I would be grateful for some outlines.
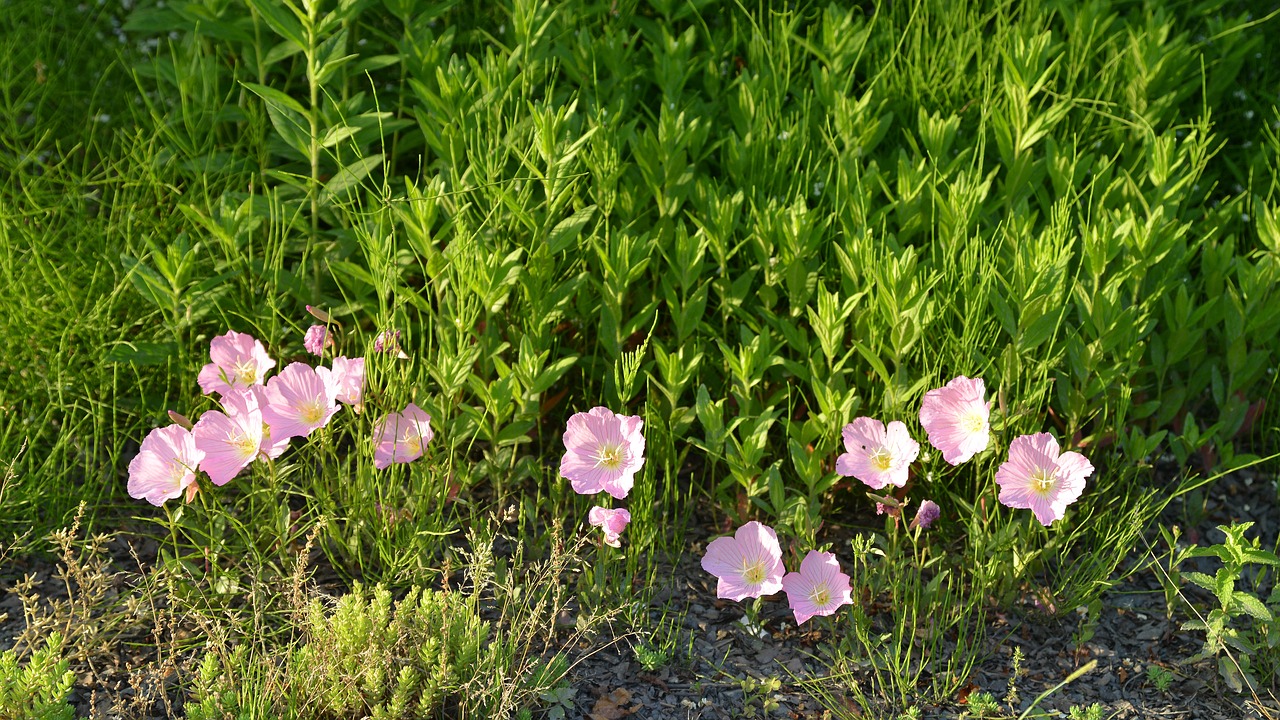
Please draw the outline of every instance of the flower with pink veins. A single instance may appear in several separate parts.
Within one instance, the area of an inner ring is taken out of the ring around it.
[[[425,446],[435,437],[430,425],[431,416],[414,404],[410,402],[402,413],[391,413],[381,421],[375,430],[376,443],[374,461],[375,468],[383,469],[394,463],[408,463],[422,456]]]
[[[276,366],[276,362],[268,356],[262,343],[248,334],[229,331],[224,335],[213,338],[210,347],[211,362],[202,368],[198,376],[198,382],[205,395],[216,392],[221,394],[262,384],[268,370]]]
[[[259,448],[259,460],[264,456],[273,460],[281,456],[290,443],[291,437],[283,436],[277,439],[272,437],[270,427],[263,416],[262,439]],[[268,403],[265,386],[255,386],[250,389],[260,410],[266,407]]]
[[[214,410],[207,411],[201,415],[193,430],[196,447],[205,454],[199,468],[206,472],[215,485],[224,485],[234,478],[258,456],[263,442],[263,418],[256,395],[249,389],[223,395],[222,402],[225,412]]]
[[[264,394],[266,404],[261,408],[263,418],[270,427],[271,436],[276,442],[291,437],[306,437],[315,430],[325,426],[339,407],[336,402],[336,388],[313,368],[300,362],[290,364],[268,382]]]
[[[328,335],[328,330],[324,325],[314,324],[308,328],[304,335],[304,349],[308,352],[318,356],[322,355],[325,347],[333,345],[333,341]]]
[[[605,544],[614,547],[620,547],[619,537],[631,519],[630,512],[626,508],[608,509],[598,506],[593,506],[590,511],[588,517],[590,525],[602,528]]]
[[[335,357],[332,363],[332,368],[317,367],[316,371],[337,389],[336,399],[345,404],[358,407],[361,403],[365,374],[365,358],[350,359],[343,356]]]
[[[634,476],[644,463],[645,438],[641,432],[643,421],[640,417],[619,415],[604,407],[597,407],[585,413],[576,413],[568,421],[564,435],[566,450],[560,466],[560,475],[570,480],[572,488],[578,494],[593,494],[603,491],[618,499],[625,498],[634,484]]]
[[[703,569],[718,578],[717,597],[725,599],[739,601],[748,597],[758,597],[775,593],[783,589],[783,576],[785,569],[783,565],[781,549],[774,530],[756,521],[751,521],[740,527],[733,537],[720,537],[710,542],[701,563]]]
[[[942,387],[927,392],[923,398],[920,414],[920,421],[928,436],[929,443],[942,452],[944,459],[951,465],[959,465],[986,449],[990,441],[989,424],[989,404],[984,400],[985,389],[983,380],[958,376]]]
[[[204,455],[197,447],[193,432],[175,424],[166,427],[153,429],[142,442],[140,452],[129,464],[128,493],[134,498],[146,500],[154,505],[159,506],[169,499],[180,497],[186,489],[190,500],[198,486],[195,482],[195,473]]]
[[[828,616],[834,614],[841,606],[852,603],[850,577],[842,572],[838,561],[833,553],[810,551],[803,560],[799,572],[788,573],[781,581],[798,626],[814,616]]]
[[[1018,509],[1031,509],[1039,521],[1046,527],[1064,516],[1066,507],[1079,498],[1085,486],[1085,481],[1094,471],[1092,464],[1080,453],[1070,451],[1060,454],[1058,442],[1048,432],[1017,437],[1009,445],[1009,460],[1000,465],[994,480],[1000,488],[998,501],[1008,507]]]
[[[919,456],[919,444],[911,438],[904,423],[892,420],[886,428],[880,421],[867,417],[859,417],[843,428],[842,437],[847,452],[838,456],[835,469],[840,475],[855,477],[873,489],[880,489],[888,484],[900,487],[905,485],[908,479],[909,465]]]

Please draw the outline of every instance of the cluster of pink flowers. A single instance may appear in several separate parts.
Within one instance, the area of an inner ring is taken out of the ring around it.
[[[753,520],[740,527],[733,537],[720,537],[710,542],[701,563],[702,568],[718,578],[717,597],[737,601],[785,591],[798,625],[815,616],[830,616],[842,606],[852,602],[849,576],[842,572],[838,561],[833,553],[811,550],[802,561],[798,572],[785,573],[781,548],[774,529]]]
[[[176,423],[150,432],[129,467],[128,493],[158,506],[185,493],[189,502],[197,491],[196,472],[202,470],[215,485],[226,485],[254,461],[279,458],[294,437],[305,437],[328,424],[343,403],[360,412],[365,373],[364,358],[335,357],[331,367],[312,367],[300,362],[291,363],[273,377],[266,377],[276,364],[260,341],[248,334],[231,331],[210,341],[210,362],[200,370],[197,380],[204,394],[217,394],[221,409],[205,411],[193,426],[181,416],[171,413]],[[307,334],[303,345],[317,354],[332,343],[321,326],[314,326]],[[321,328],[318,349],[313,351],[317,327]]]
[[[635,475],[644,464],[645,439],[642,433],[643,421],[639,416],[618,415],[605,407],[595,407],[588,412],[575,414],[569,419],[563,437],[566,448],[560,467],[560,475],[569,480],[572,488],[577,494],[590,495],[604,492],[617,499],[624,499],[633,487]],[[605,544],[619,547],[619,537],[631,518],[628,510],[593,506],[589,514],[589,524],[602,528]]]
[[[1031,510],[1045,527],[1064,516],[1066,508],[1080,496],[1093,467],[1083,455],[1073,452],[1060,453],[1056,440],[1047,433],[1017,437],[1010,443],[1008,460],[998,469],[995,480],[1000,489],[999,502],[1011,508]],[[930,391],[924,396],[919,418],[931,445],[953,466],[966,462],[986,449],[990,442],[990,403],[985,400],[984,380],[958,376],[942,387]],[[920,445],[911,438],[904,422],[893,421],[886,427],[881,421],[860,416],[843,429],[842,436],[846,451],[837,458],[836,469],[841,475],[854,477],[873,489],[879,490],[887,485],[904,487],[909,479],[910,467],[920,454]],[[912,526],[925,528],[940,516],[941,509],[930,500],[920,506]],[[881,511],[896,515],[898,508],[886,509],[881,506]]]

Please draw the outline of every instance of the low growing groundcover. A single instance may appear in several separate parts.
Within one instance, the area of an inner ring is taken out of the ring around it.
[[[1280,716],[1276,370],[1280,331],[1280,86],[1274,42],[1280,7],[1228,0],[1047,2],[766,3],[677,1],[117,0],[79,4],[8,0],[0,13],[0,592],[0,717],[377,718],[1227,718]]]

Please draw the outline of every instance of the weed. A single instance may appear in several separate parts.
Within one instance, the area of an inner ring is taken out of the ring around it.
[[[1155,687],[1162,694],[1167,692],[1171,686],[1174,678],[1173,674],[1166,669],[1158,665],[1148,665],[1147,672],[1147,681]]]

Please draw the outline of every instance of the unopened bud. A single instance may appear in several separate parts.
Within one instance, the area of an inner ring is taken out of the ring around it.
[[[310,305],[306,305],[306,311],[322,323],[327,323],[331,322],[331,317],[327,312],[319,308]]]
[[[193,424],[191,420],[185,416],[169,409],[168,414],[171,421],[187,430],[192,430]]]

